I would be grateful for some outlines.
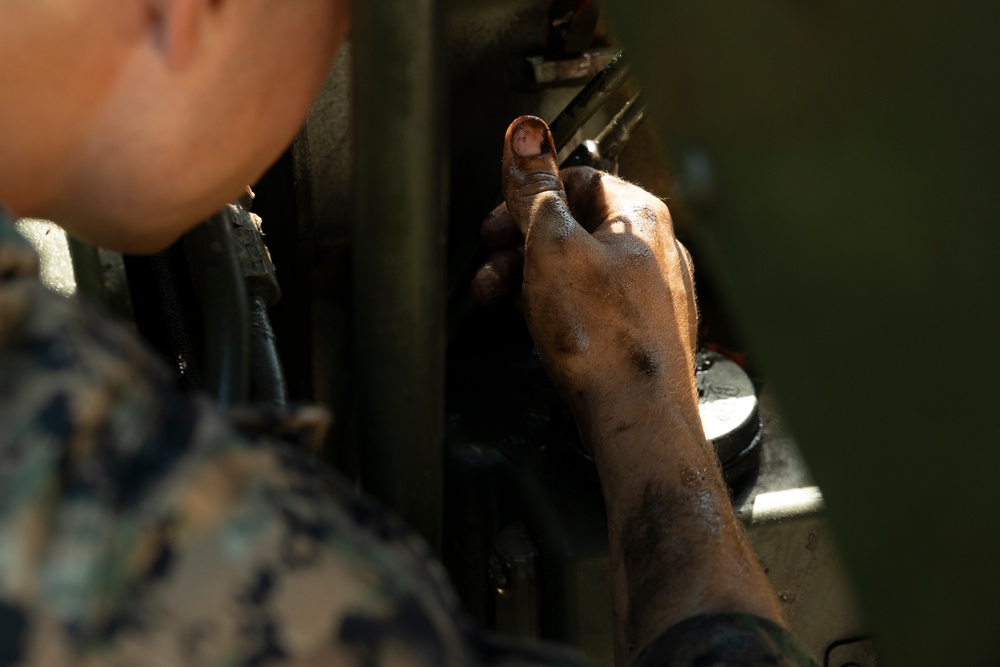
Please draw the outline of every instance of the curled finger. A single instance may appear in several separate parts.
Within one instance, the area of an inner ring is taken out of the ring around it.
[[[481,226],[481,237],[486,246],[497,249],[506,248],[518,244],[523,244],[523,237],[508,210],[506,203],[502,203],[484,220]]]
[[[481,303],[485,305],[492,305],[515,293],[520,289],[523,278],[524,256],[523,245],[513,248],[494,252],[480,268],[473,279],[471,286],[472,295]]]

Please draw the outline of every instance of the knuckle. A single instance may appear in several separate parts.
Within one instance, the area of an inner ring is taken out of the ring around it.
[[[562,178],[567,188],[592,189],[599,184],[602,177],[605,173],[588,166],[575,166],[566,168],[561,171]]]

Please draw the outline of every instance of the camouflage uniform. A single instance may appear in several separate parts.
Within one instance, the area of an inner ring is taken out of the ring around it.
[[[37,281],[38,258],[8,221],[0,221],[0,665],[197,665],[225,667],[277,665],[585,665],[588,661],[567,650],[536,644],[520,644],[479,631],[462,617],[442,570],[417,539],[296,448],[238,434],[205,398],[178,393],[169,372],[129,332],[102,319],[80,302],[50,293]],[[668,631],[639,659],[639,664],[805,665],[809,660],[784,630],[752,616],[727,615],[689,620]]]

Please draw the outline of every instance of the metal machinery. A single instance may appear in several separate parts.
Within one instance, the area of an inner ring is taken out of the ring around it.
[[[541,371],[521,317],[511,307],[476,308],[466,294],[470,271],[484,256],[478,243],[478,225],[498,199],[500,142],[509,121],[526,112],[549,119],[564,161],[613,169],[659,195],[699,203],[697,178],[681,182],[661,156],[653,128],[641,123],[645,106],[626,60],[611,62],[618,49],[595,2],[496,1],[450,5],[445,15],[434,15],[433,3],[358,3],[353,44],[340,58],[287,167],[309,188],[297,219],[312,242],[307,266],[320,267],[311,328],[315,394],[335,409],[338,419],[327,455],[403,513],[439,550],[467,607],[483,623],[507,632],[570,642],[610,665],[612,652],[609,578],[604,511],[593,465],[577,450],[575,427]],[[751,461],[733,475],[734,503],[797,631],[825,666],[875,665],[874,652],[823,518],[822,501],[760,378],[753,372],[751,356],[750,402],[760,393],[761,432],[743,433],[741,442],[761,444]],[[703,338],[715,350],[742,352],[707,271],[699,274]],[[679,232],[698,258],[694,214],[671,201]],[[444,383],[426,356],[441,354]],[[426,98],[434,90],[447,91],[443,102]],[[428,460],[443,461],[443,473],[428,468]],[[735,387],[730,378],[722,378],[723,393]],[[697,155],[685,157],[697,174]],[[740,423],[758,422],[756,410]]]
[[[719,257],[728,242],[698,229],[733,207],[718,191],[720,146],[684,144],[664,162],[657,135],[647,122],[645,103],[596,0],[497,0],[451,3],[358,0],[354,10],[354,33],[297,143],[256,186],[252,210],[263,218],[267,249],[245,203],[213,219],[172,250],[152,258],[122,258],[69,242],[78,290],[121,316],[134,317],[140,331],[177,366],[181,384],[214,392],[221,404],[317,402],[333,409],[334,427],[318,454],[405,517],[439,552],[470,612],[484,624],[509,633],[572,643],[605,663],[611,664],[611,611],[604,512],[594,467],[576,445],[576,428],[544,376],[521,317],[509,307],[477,308],[467,296],[466,284],[481,255],[478,224],[498,200],[500,140],[509,121],[526,112],[556,121],[552,129],[567,161],[614,170],[670,201],[679,233],[697,259],[704,345],[698,377],[705,425],[724,460],[736,510],[798,634],[826,667],[875,666],[877,658],[824,518],[824,501],[783,423],[775,400],[737,334],[704,257]],[[837,9],[785,9],[795,28],[771,11],[747,25],[773,25],[781,38],[825,21],[843,33]],[[715,111],[726,106],[702,84],[715,64],[729,75],[740,70],[722,56],[684,64],[704,76],[697,85],[675,73],[672,82]],[[632,18],[622,22],[643,48],[628,53],[647,85],[674,63],[650,61],[649,41]],[[683,100],[660,102],[661,109],[674,104],[679,125],[697,123]],[[711,35],[746,46],[731,24]],[[753,56],[772,64],[795,49],[777,50]],[[681,39],[673,54],[683,58],[692,44]],[[738,136],[724,144],[748,153]],[[802,96],[823,85],[805,80]],[[763,102],[748,115],[773,112]],[[692,9],[682,15],[693,23],[702,18]]]

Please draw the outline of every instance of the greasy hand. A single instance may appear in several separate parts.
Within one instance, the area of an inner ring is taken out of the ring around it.
[[[585,168],[570,168],[560,173],[549,130],[542,120],[527,115],[516,120],[507,131],[503,159],[503,190],[506,201],[482,224],[483,239],[497,250],[480,270],[473,282],[473,292],[482,302],[495,302],[507,294],[515,294],[519,282],[526,320],[550,378],[575,413],[586,441],[609,429],[622,428],[622,406],[636,407],[656,396],[670,399],[689,418],[697,405],[693,377],[697,322],[691,257],[675,237],[667,205],[650,193],[608,174]]]

